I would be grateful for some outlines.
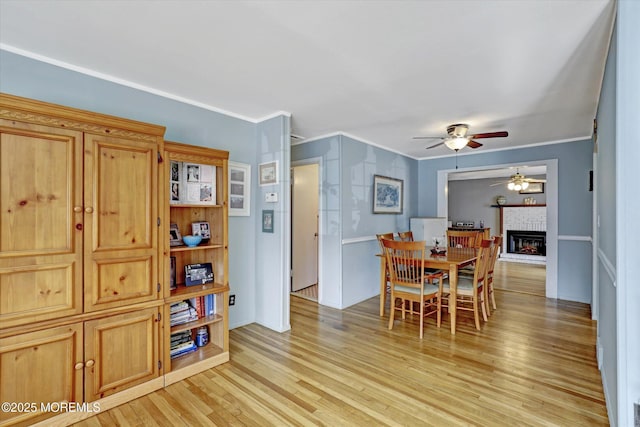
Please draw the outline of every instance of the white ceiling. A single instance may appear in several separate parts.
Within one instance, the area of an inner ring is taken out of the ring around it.
[[[469,134],[507,130],[510,137],[481,140],[485,145],[474,152],[589,138],[592,132],[614,14],[615,0],[559,0],[299,1],[68,1],[0,0],[0,48],[5,49],[254,121],[285,111],[292,115],[292,133],[309,139],[339,132],[419,159],[453,154],[447,147],[424,150],[438,140],[412,140],[416,135],[443,136],[449,123],[469,123]]]

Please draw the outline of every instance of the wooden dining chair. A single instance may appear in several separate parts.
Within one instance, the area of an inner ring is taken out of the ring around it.
[[[407,301],[411,307],[415,301],[419,304],[419,314],[420,318],[419,337],[423,339],[424,318],[436,312],[437,318],[437,327],[441,326],[441,309],[442,281],[441,277],[436,284],[430,283],[424,268],[425,262],[426,242],[422,241],[412,242],[386,240],[382,240],[389,268],[391,304],[390,308],[389,329],[393,329],[395,311],[400,310],[404,320],[407,312],[413,313],[413,308],[407,309]],[[396,300],[400,300],[400,304],[396,304]]]
[[[414,239],[412,231],[406,231],[404,232],[398,232],[398,239],[401,241],[414,241]]]
[[[447,230],[447,246],[450,247],[466,248],[467,247],[478,247],[481,240],[482,235],[480,231],[462,230]]]
[[[441,307],[447,307],[451,304],[456,304],[457,310],[473,311],[474,315],[475,325],[477,330],[481,330],[479,318],[480,310],[482,311],[483,321],[487,321],[486,309],[484,299],[484,288],[486,281],[486,275],[492,247],[492,241],[483,239],[478,250],[477,260],[473,277],[459,275],[456,290],[456,301],[450,301],[450,289],[448,281],[443,281],[442,295],[442,299],[447,301],[446,305],[442,302]]]
[[[497,259],[500,251],[503,238],[501,234],[498,236],[493,236],[493,245],[490,258],[487,269],[486,278],[487,285],[486,288],[486,295],[485,302],[487,310],[487,315],[490,316],[491,314],[490,306],[489,302],[490,300],[494,311],[497,309],[495,298],[493,285],[494,271]]]
[[[385,263],[385,270],[384,274],[386,278],[386,284],[385,290],[383,295],[380,295],[381,300],[382,299],[380,307],[380,316],[383,316],[384,312],[384,308],[386,305],[387,300],[387,296],[390,292],[389,285],[389,272],[388,265],[389,264]],[[394,240],[394,233],[393,232],[389,233],[376,234],[377,239],[380,246],[382,256],[385,257],[385,251],[384,247],[382,243],[383,240]]]

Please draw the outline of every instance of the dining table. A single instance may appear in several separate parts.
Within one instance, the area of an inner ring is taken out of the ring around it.
[[[477,260],[477,249],[473,248],[447,247],[439,250],[446,249],[446,253],[432,253],[433,247],[426,247],[425,258],[424,264],[425,268],[443,270],[448,272],[448,276],[450,291],[448,307],[449,311],[451,330],[451,334],[455,334],[456,324],[456,300],[458,276],[458,270],[462,267],[472,264]],[[387,297],[387,280],[388,274],[386,257],[382,254],[378,254],[380,261],[380,317],[384,316]]]

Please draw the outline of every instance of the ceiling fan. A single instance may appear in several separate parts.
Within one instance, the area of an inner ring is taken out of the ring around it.
[[[452,124],[447,127],[447,131],[448,137],[433,137],[417,136],[412,139],[442,139],[442,142],[441,142],[425,148],[430,150],[443,144],[456,152],[466,146],[474,149],[484,145],[474,140],[479,139],[501,137],[508,137],[508,132],[504,131],[484,133],[475,134],[467,136],[469,125],[465,124]]]
[[[524,190],[528,188],[530,183],[546,183],[546,179],[539,179],[527,178],[526,176],[519,173],[518,169],[516,169],[516,173],[510,177],[508,181],[503,181],[492,184],[489,186],[494,186],[498,185],[507,184],[507,188],[510,190],[517,191]]]

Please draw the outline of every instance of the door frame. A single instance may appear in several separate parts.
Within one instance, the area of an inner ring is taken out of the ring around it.
[[[546,160],[519,162],[511,162],[503,164],[496,164],[456,169],[439,170],[437,174],[437,216],[442,217],[448,217],[448,177],[449,173],[457,172],[476,171],[500,168],[506,168],[511,166],[538,165],[542,165],[546,166],[547,181],[545,188],[546,193],[547,217],[547,250],[545,288],[545,296],[548,298],[558,298],[558,184],[558,159],[548,159]]]
[[[323,192],[323,164],[322,157],[314,157],[295,161],[291,161],[290,169],[299,166],[314,164],[318,164],[318,181],[319,185],[317,190],[318,198],[318,279],[318,304],[323,305],[324,300],[323,295],[323,268],[324,264],[323,257],[323,236],[325,228],[325,219],[322,213],[325,211],[324,200],[321,196]],[[289,275],[287,298],[290,298],[291,284],[291,276],[292,270]],[[293,243],[293,231],[291,228],[290,234],[291,246]],[[293,217],[293,202],[291,199],[290,213]],[[289,250],[289,265],[292,265],[291,253]],[[290,218],[290,226],[292,229],[293,218]]]

